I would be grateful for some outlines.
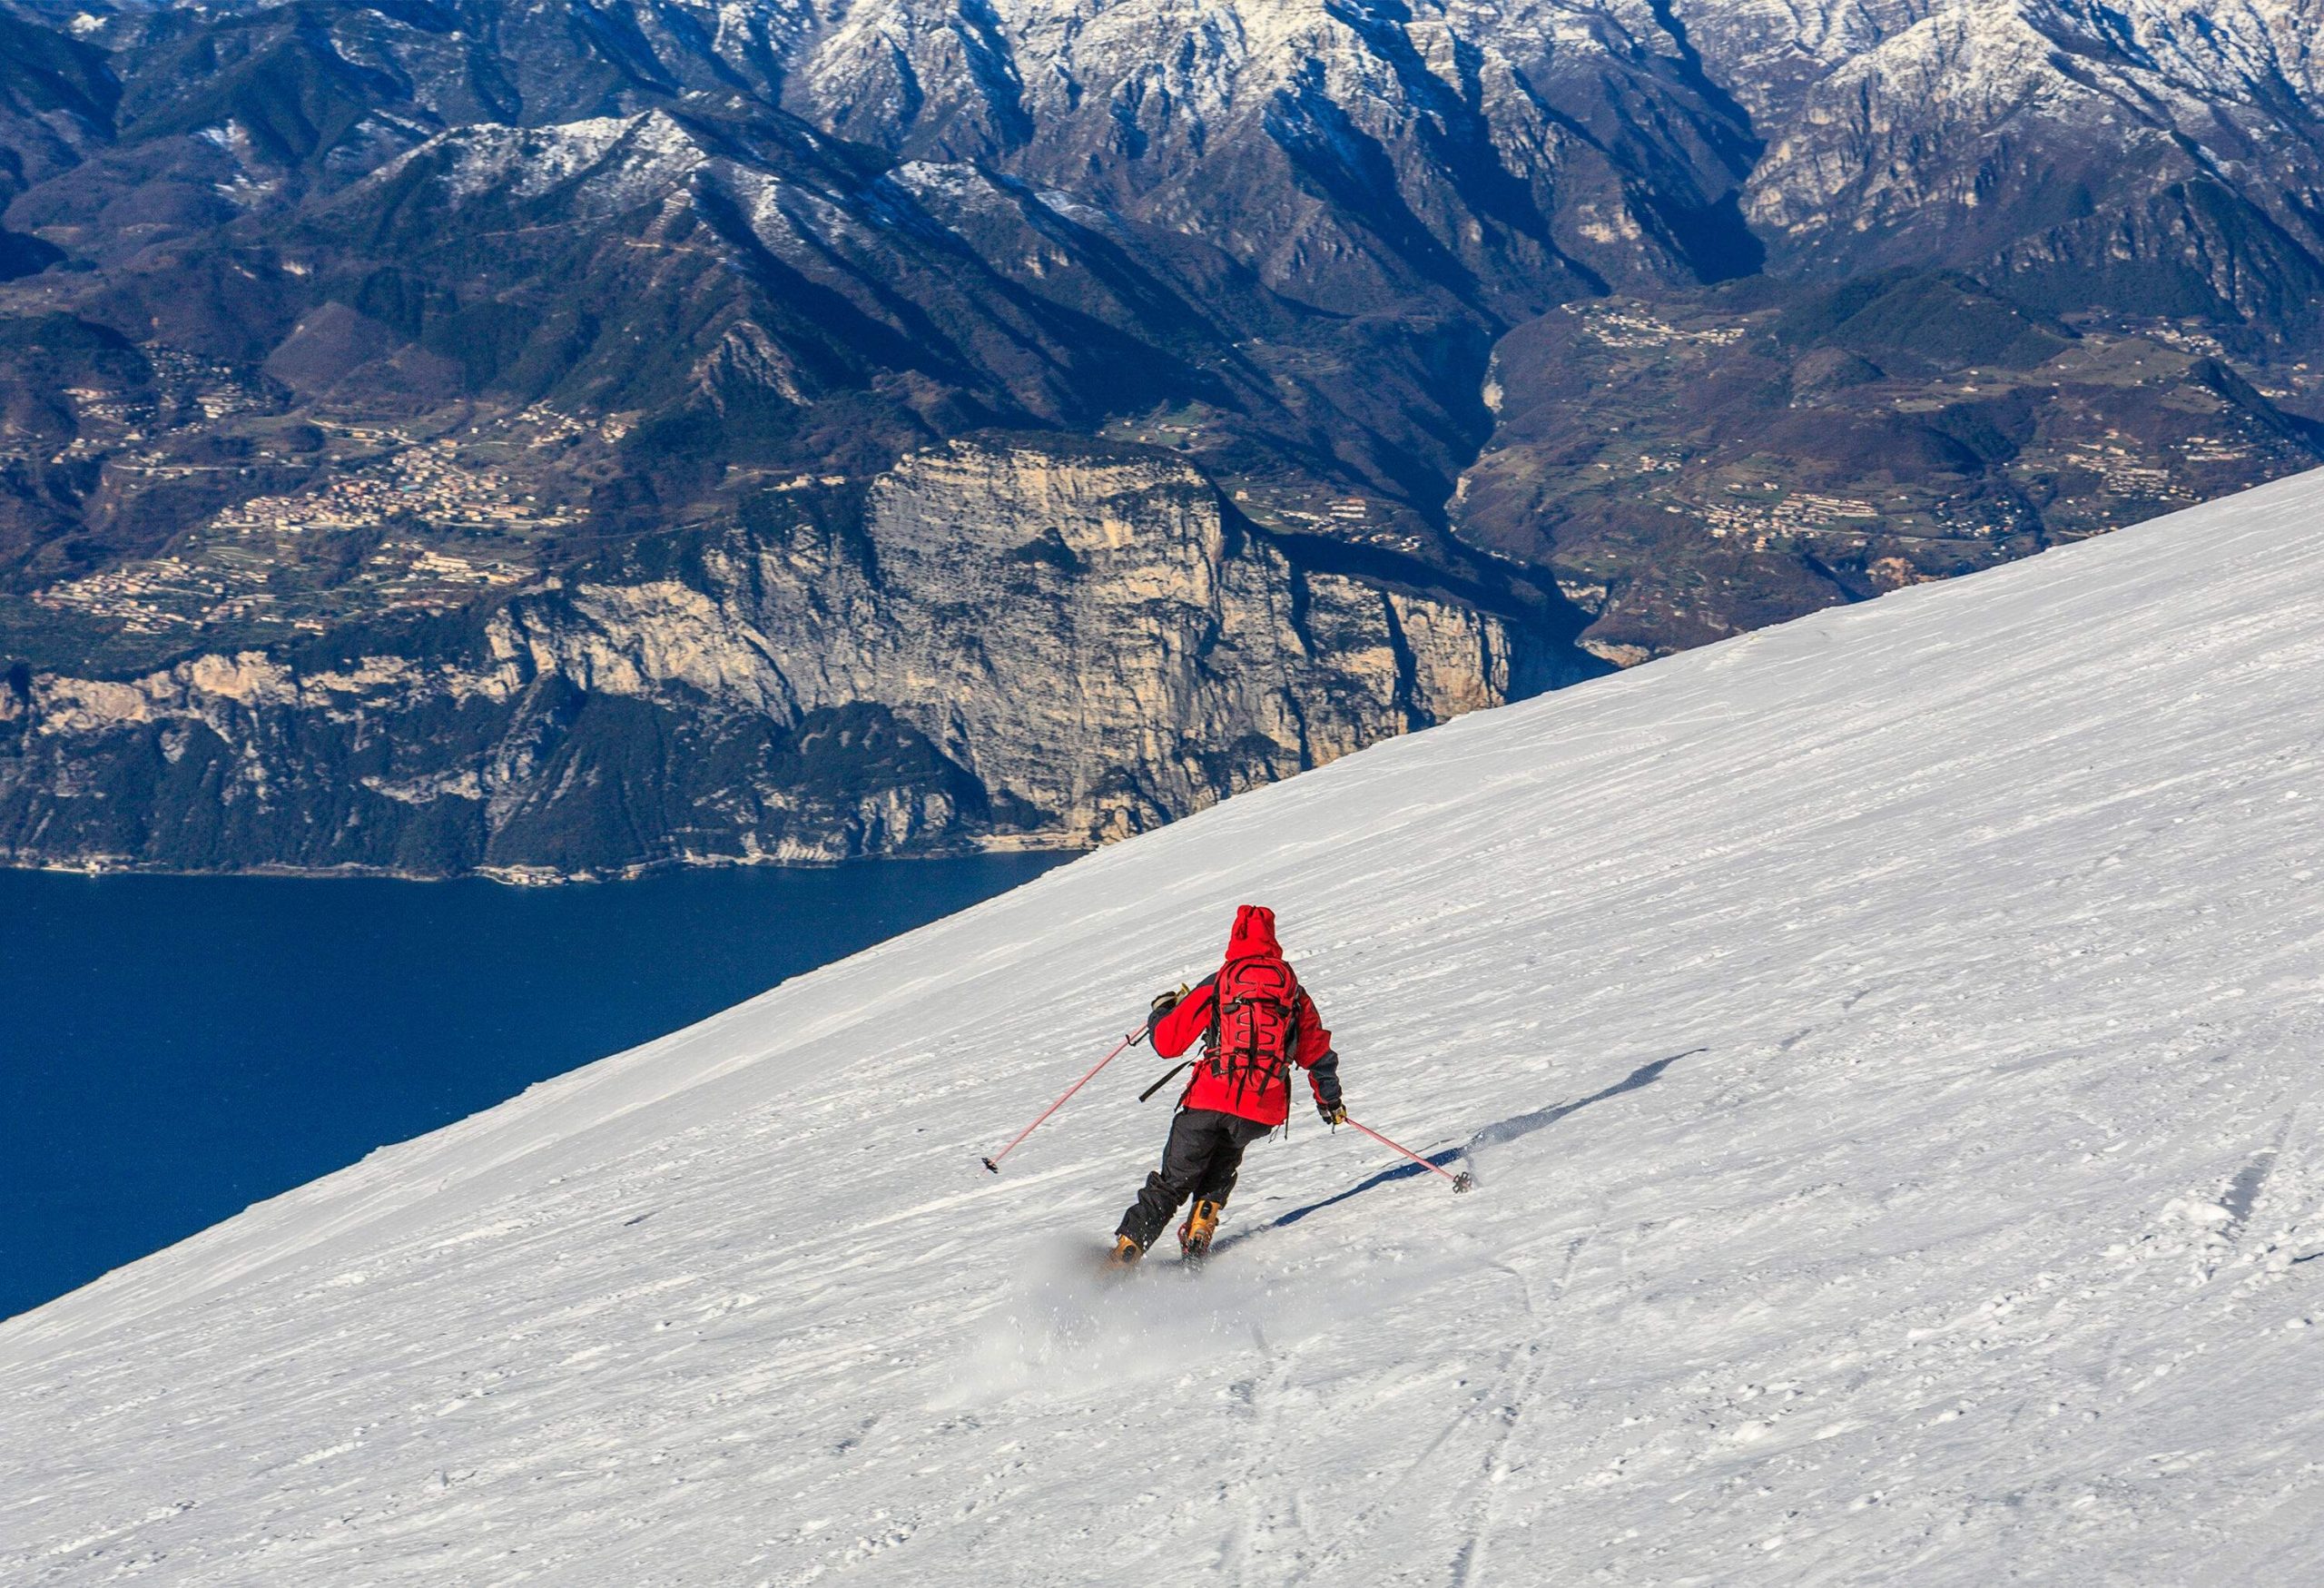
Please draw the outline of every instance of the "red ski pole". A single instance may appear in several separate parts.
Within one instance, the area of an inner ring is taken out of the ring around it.
[[[1455,1193],[1470,1189],[1473,1183],[1472,1176],[1466,1171],[1453,1174],[1397,1143],[1389,1138],[1353,1119],[1344,1117],[1344,1122],[1428,1169],[1452,1181]]]
[[[998,1175],[1000,1160],[1006,1158],[1009,1152],[1093,1078],[1117,1056],[1146,1034],[1142,1029],[1124,1037],[1119,1043],[1060,1096],[999,1152],[981,1160],[987,1169]]]

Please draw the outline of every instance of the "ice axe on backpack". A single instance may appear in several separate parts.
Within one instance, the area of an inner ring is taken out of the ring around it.
[[[983,1167],[997,1175],[1000,1171],[1000,1162],[1034,1130],[1118,1055],[1148,1033],[1143,1028],[1127,1035],[1095,1065],[1045,1110],[998,1153],[982,1159]]]
[[[1139,1094],[1137,1100],[1143,1102],[1148,1100],[1181,1072],[1196,1061],[1190,1056],[1174,1066]]]

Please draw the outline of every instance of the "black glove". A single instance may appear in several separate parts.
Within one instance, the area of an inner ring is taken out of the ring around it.
[[[1328,1051],[1310,1066],[1311,1079],[1315,1095],[1317,1110],[1326,1124],[1334,1126],[1347,1119],[1337,1072],[1338,1061],[1335,1051]]]
[[[1146,1027],[1149,1034],[1157,1027],[1161,1021],[1172,1011],[1187,994],[1188,990],[1182,985],[1176,990],[1157,994],[1152,1001]]]

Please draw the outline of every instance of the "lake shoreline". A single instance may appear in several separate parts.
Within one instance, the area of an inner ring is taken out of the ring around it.
[[[1079,855],[1096,852],[1092,846],[1063,841],[1011,838],[970,845],[826,858],[756,855],[685,855],[614,867],[569,870],[537,865],[482,866],[457,872],[422,872],[354,864],[328,867],[300,867],[271,863],[232,869],[184,869],[133,861],[126,857],[103,857],[85,861],[27,860],[0,855],[0,872],[89,877],[262,878],[297,880],[368,880],[431,883],[480,880],[517,888],[545,888],[631,882],[681,873],[727,871],[825,872],[891,862],[922,863],[1019,855]]]

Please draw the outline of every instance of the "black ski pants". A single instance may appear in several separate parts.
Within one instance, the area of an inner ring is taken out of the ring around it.
[[[1188,1196],[1224,1204],[1233,1189],[1244,1152],[1248,1145],[1271,1132],[1271,1127],[1222,1110],[1182,1109],[1174,1115],[1160,1169],[1149,1174],[1137,1198],[1125,1213],[1117,1232],[1132,1238],[1141,1248],[1149,1248]]]

